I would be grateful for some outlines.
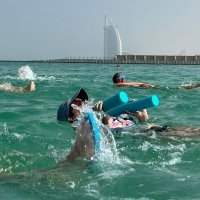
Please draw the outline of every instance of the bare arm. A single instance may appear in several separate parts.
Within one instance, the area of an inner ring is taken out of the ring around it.
[[[126,114],[130,114],[134,116],[141,122],[147,121],[149,118],[148,114],[146,109],[142,109],[144,110],[133,112],[135,113],[128,113]]]
[[[121,83],[120,83],[115,84],[119,87],[136,87],[148,89],[146,88],[152,88],[156,86],[147,83],[139,82],[123,82]]]
[[[15,86],[10,83],[3,83],[5,84],[1,84],[0,87],[0,91],[10,92],[17,93],[23,93],[24,92],[24,88],[22,87]]]
[[[11,92],[15,93],[19,93],[30,92],[35,91],[36,87],[34,81],[31,81],[28,85],[24,87],[20,86],[15,86],[10,83],[8,83],[0,84],[0,91]]]
[[[93,139],[92,137],[90,125],[85,121],[82,121],[79,127],[78,126],[76,132],[77,132],[76,136],[76,140],[75,143],[67,157],[67,160],[72,161],[79,157],[86,157],[87,159],[91,159],[94,154]]]

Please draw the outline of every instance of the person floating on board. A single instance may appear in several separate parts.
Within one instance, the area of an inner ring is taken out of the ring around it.
[[[17,93],[21,93],[32,92],[36,90],[36,85],[34,81],[32,80],[27,84],[29,85],[23,86],[16,86],[10,83],[8,83],[0,84],[0,91],[10,92]]]
[[[113,83],[117,86],[120,87],[134,87],[147,89],[150,88],[154,88],[155,86],[148,83],[140,82],[127,81],[125,80],[125,76],[120,72],[118,72],[114,74],[112,78]]]

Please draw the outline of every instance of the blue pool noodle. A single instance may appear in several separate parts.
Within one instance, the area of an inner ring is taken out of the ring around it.
[[[104,112],[106,112],[120,105],[126,104],[128,101],[128,96],[126,92],[122,91],[119,92],[111,97],[110,97],[105,100],[104,100],[102,109],[103,109]]]
[[[159,100],[158,96],[154,95],[153,95],[149,97],[146,97],[146,98],[136,101],[131,101],[126,104],[118,106],[112,109],[107,111],[107,115],[108,114],[111,116],[118,116],[123,113],[128,112],[134,112],[147,108],[154,107],[159,105]]]
[[[97,153],[100,149],[100,135],[101,133],[96,121],[96,119],[94,115],[94,113],[90,112],[88,112],[86,117],[88,120],[92,130],[92,134],[95,148],[95,150]]]

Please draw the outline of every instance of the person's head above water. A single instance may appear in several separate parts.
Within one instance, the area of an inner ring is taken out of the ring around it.
[[[86,92],[83,88],[80,88],[71,99],[69,99],[60,105],[57,111],[57,120],[62,121],[66,121],[73,122],[79,114],[80,114],[78,110],[74,109],[72,106],[72,104],[74,104],[78,106],[81,106],[83,102],[87,101],[88,100],[88,96]]]
[[[125,81],[125,77],[124,76],[121,72],[118,72],[114,74],[112,78],[113,83],[118,84],[116,83],[120,83]]]

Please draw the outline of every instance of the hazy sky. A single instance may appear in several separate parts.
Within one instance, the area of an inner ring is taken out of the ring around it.
[[[71,56],[82,57],[103,57],[103,35],[104,15],[109,16],[117,27],[121,36],[123,51],[134,54],[152,54],[200,54],[200,0],[0,0],[0,59],[37,59],[62,58]]]

